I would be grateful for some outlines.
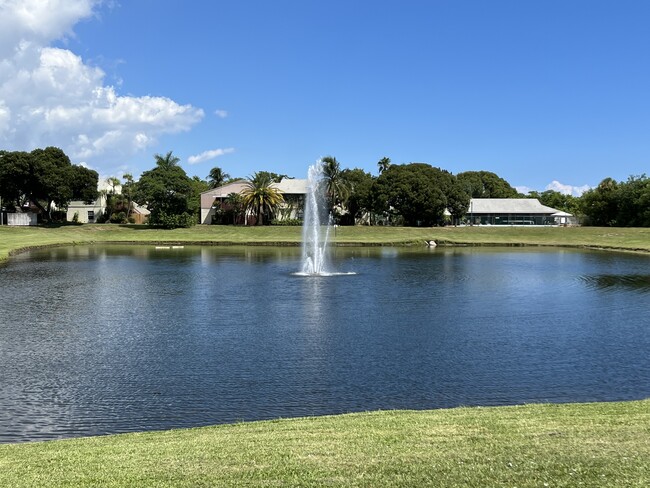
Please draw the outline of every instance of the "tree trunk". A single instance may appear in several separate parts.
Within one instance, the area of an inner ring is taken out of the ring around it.
[[[34,199],[30,197],[29,200],[32,204],[33,203],[45,216],[46,214],[48,222],[51,221],[51,214],[49,210],[50,206],[48,203],[48,209],[45,209],[40,203],[37,199]]]

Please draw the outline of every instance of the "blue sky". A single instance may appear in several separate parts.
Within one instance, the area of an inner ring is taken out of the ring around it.
[[[84,163],[105,177],[130,172],[137,176],[154,165],[153,155],[173,150],[188,173],[204,178],[217,165],[233,176],[247,176],[261,169],[305,178],[307,167],[321,156],[334,155],[344,167],[358,167],[376,174],[378,160],[387,155],[393,163],[426,162],[455,173],[471,170],[491,170],[520,188],[574,190],[595,185],[607,176],[620,180],[648,171],[650,158],[650,1],[551,0],[537,1],[505,0],[337,0],[321,1],[299,0],[131,0],[127,1],[59,0],[0,0],[0,147],[11,150],[56,145],[63,148],[75,163]]]

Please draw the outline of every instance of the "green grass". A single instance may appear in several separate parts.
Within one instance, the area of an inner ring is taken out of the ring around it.
[[[424,245],[424,241],[434,239],[443,244],[492,245],[532,245],[586,247],[650,252],[650,228],[606,228],[584,227],[554,228],[496,227],[468,227],[420,228],[355,226],[351,227],[338,227],[332,241],[339,245],[406,245],[411,244]],[[274,227],[196,226],[189,229],[162,230],[141,226],[96,225],[72,225],[57,227],[14,227],[0,226],[0,260],[6,259],[10,253],[34,246],[115,242],[154,243],[166,242],[220,244],[265,244],[298,245],[301,240],[301,229],[297,227]]]
[[[183,430],[129,434],[48,442],[0,446],[0,486],[24,487],[147,486],[199,487],[204,486],[238,486],[479,487],[645,487],[650,486],[650,400],[636,402],[521,406],[485,408],[462,408],[432,411],[391,411],[247,423]]]

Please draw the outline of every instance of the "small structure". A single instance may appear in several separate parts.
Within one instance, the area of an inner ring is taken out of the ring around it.
[[[32,226],[37,225],[37,214],[34,212],[17,212],[13,213],[5,213],[6,225],[15,226]]]
[[[512,226],[539,225],[564,225],[572,215],[541,204],[538,199],[526,198],[472,198],[470,203],[466,218],[470,225],[508,225]]]
[[[285,202],[280,208],[278,214],[278,218],[282,220],[296,218],[301,219],[308,185],[307,179],[291,179],[285,178],[279,183],[272,185],[280,190],[284,196]],[[247,185],[247,180],[238,180],[201,193],[201,207],[200,224],[212,224],[213,218],[216,212],[216,207],[223,206],[230,193],[241,194]]]
[[[151,212],[143,206],[139,205],[132,201],[132,207],[130,217],[133,218],[135,224],[145,224],[148,220],[149,216]]]

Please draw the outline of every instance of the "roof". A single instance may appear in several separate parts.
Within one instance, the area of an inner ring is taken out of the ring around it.
[[[247,180],[242,179],[227,184],[201,193],[201,209],[210,208],[216,198],[226,199],[230,193],[241,193],[243,189],[247,186]],[[279,183],[273,185],[285,194],[293,194],[304,195],[307,193],[308,183],[308,179],[291,179],[285,178]]]
[[[227,197],[231,193],[240,193],[246,185],[246,180],[242,179],[211,189],[201,193],[202,196],[208,195],[212,197],[213,199],[218,197],[223,198]]]
[[[308,183],[308,179],[288,179],[284,178],[280,183],[273,185],[286,194],[303,194],[303,195],[307,193]]]
[[[247,180],[241,179],[201,193],[201,195],[208,195],[214,198],[220,197],[223,198],[227,197],[231,193],[240,193],[247,185]],[[273,186],[277,188],[285,194],[306,194],[308,186],[308,179],[289,179],[285,178],[279,183],[275,183]]]
[[[552,215],[560,212],[558,210],[541,204],[538,199],[526,198],[473,198],[470,202],[469,212],[476,214],[537,214]]]
[[[132,201],[133,205],[133,211],[136,213],[144,215],[150,215],[151,212],[145,207],[138,204]]]

